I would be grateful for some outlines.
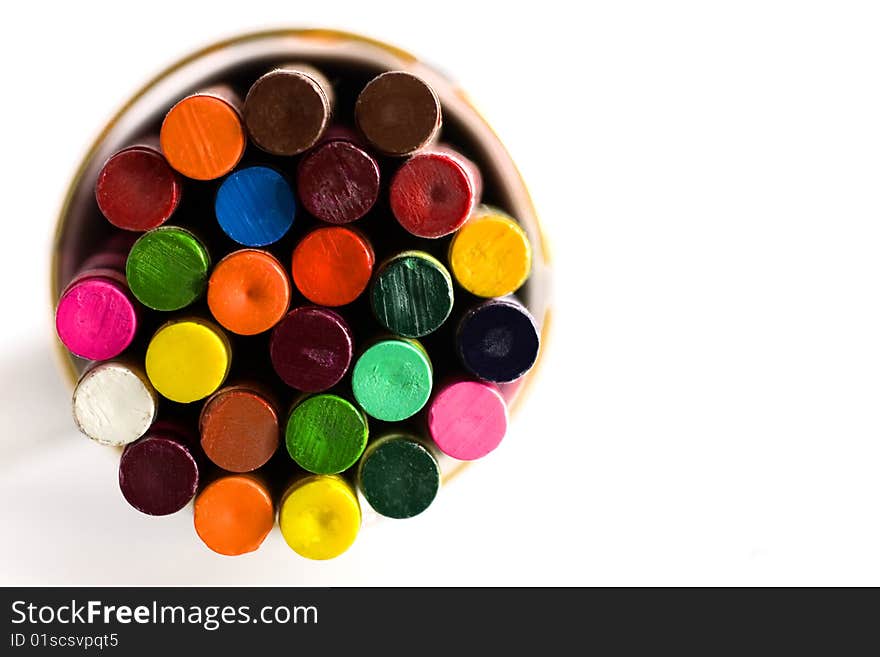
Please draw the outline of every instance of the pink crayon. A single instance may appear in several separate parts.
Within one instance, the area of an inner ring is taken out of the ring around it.
[[[124,256],[112,253],[103,253],[90,259],[62,293],[56,309],[56,331],[61,342],[75,355],[91,360],[105,360],[117,356],[131,344],[137,330],[138,320],[136,304],[126,284],[124,276],[117,266],[120,261],[124,264]]]
[[[447,455],[460,460],[473,460],[481,458],[496,448],[505,435],[508,421],[507,406],[497,386],[489,383],[471,380],[460,380],[445,385],[436,393],[428,408],[427,422],[430,434],[439,449]]]

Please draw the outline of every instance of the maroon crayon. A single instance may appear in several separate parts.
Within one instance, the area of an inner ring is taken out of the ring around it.
[[[378,198],[380,187],[380,171],[377,162],[361,145],[354,134],[344,129],[335,127],[328,132],[323,141],[304,157],[297,170],[297,189],[300,200],[307,211],[320,220],[334,224],[346,224],[363,217],[373,206]]]
[[[136,509],[148,515],[168,515],[180,510],[195,496],[199,482],[199,470],[193,446],[197,444],[197,438],[181,426],[167,422],[155,423],[143,437],[127,446],[121,455],[118,472],[120,489],[127,502]]]
[[[274,327],[270,342],[270,358],[276,373],[288,385],[301,391],[312,393],[326,390],[337,384],[347,372],[353,356],[353,336],[350,327],[339,314],[331,310],[315,306],[304,306],[292,310]]]

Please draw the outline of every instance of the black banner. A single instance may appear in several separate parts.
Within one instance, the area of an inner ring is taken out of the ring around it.
[[[827,637],[836,654],[850,641],[865,646],[858,638],[872,627],[877,613],[872,591],[865,597],[852,591],[600,589],[475,589],[153,588],[1,588],[4,625],[0,655],[65,653],[182,654],[185,646],[197,647],[199,655],[251,654],[258,648],[289,649],[300,655],[305,648],[337,654],[341,649],[367,649],[378,654],[470,654],[477,645],[521,649],[528,644],[542,646],[541,655],[553,646],[570,649],[602,643],[620,650],[635,646],[698,647],[713,655],[716,648],[739,647],[760,653],[769,648],[786,650],[805,641],[815,648]],[[845,629],[835,633],[835,623]]]

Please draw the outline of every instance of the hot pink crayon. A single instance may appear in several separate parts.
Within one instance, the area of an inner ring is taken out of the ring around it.
[[[83,264],[78,273],[62,292],[56,310],[56,332],[62,343],[75,355],[90,360],[104,360],[116,357],[130,345],[136,334],[138,323],[138,306],[126,283],[124,273],[124,248],[114,244],[115,248],[98,253]]]

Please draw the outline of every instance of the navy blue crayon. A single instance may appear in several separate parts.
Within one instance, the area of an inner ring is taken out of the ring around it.
[[[286,234],[293,224],[297,208],[293,191],[284,177],[272,168],[254,166],[237,170],[225,179],[218,190],[215,202],[215,214],[222,230],[231,238],[242,245],[250,247],[263,247],[278,241]]]
[[[506,383],[516,380],[528,372],[537,360],[540,344],[539,332],[533,318],[523,306],[512,298],[486,300],[471,308],[463,317],[458,326],[456,340],[458,352],[464,366],[478,378],[497,383]]]

